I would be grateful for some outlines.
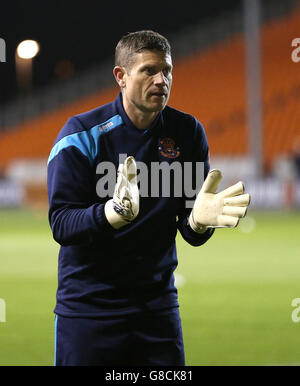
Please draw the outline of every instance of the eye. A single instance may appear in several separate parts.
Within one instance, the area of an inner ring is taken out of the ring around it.
[[[165,68],[163,72],[166,77],[170,75],[172,71],[173,70],[169,67]]]
[[[155,69],[152,67],[146,67],[145,66],[144,71],[147,75],[154,75],[155,73]]]

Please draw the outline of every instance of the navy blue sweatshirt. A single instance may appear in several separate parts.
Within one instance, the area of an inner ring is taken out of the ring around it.
[[[207,140],[202,126],[194,117],[167,106],[159,114],[149,129],[143,130],[134,127],[124,110],[120,93],[117,99],[113,102],[70,118],[60,132],[51,151],[48,162],[49,220],[54,239],[61,245],[59,254],[57,302],[54,312],[58,315],[80,317],[94,317],[120,315],[148,310],[161,309],[178,306],[177,290],[174,284],[174,271],[178,263],[177,258],[175,239],[178,228],[186,242],[194,246],[198,246],[206,242],[214,231],[209,230],[203,234],[197,234],[190,227],[187,222],[191,209],[186,208],[186,200],[185,193],[180,197],[170,191],[170,197],[164,197],[160,190],[158,197],[140,197],[140,209],[137,218],[130,224],[116,230],[111,227],[104,214],[104,203],[112,197],[100,197],[96,189],[98,181],[107,174],[103,171],[99,174],[98,164],[108,161],[115,165],[116,171],[119,164],[119,154],[133,155],[137,162],[144,162],[150,171],[152,162],[182,163],[187,162],[204,162],[206,176],[209,168]],[[151,175],[149,175],[149,190],[151,193]],[[193,168],[193,181],[196,172]],[[161,183],[164,175],[160,175]]]

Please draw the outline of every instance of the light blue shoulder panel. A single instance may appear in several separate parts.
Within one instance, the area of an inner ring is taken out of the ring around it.
[[[48,164],[62,150],[68,147],[73,146],[77,147],[81,152],[83,154],[89,159],[90,163],[92,163],[98,153],[98,139],[100,135],[113,129],[123,123],[123,121],[120,115],[116,115],[104,122],[97,125],[86,131],[82,131],[77,133],[71,134],[63,138],[55,144],[50,153],[48,160]]]

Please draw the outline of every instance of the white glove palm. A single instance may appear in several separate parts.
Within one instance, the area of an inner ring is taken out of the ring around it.
[[[202,233],[208,228],[236,227],[239,223],[239,219],[245,216],[250,202],[250,194],[244,194],[244,186],[241,181],[234,185],[216,194],[217,189],[222,178],[222,174],[219,170],[213,169],[209,173],[200,191],[197,196],[193,209],[189,218],[189,223],[191,227],[195,232]]]
[[[139,192],[137,184],[137,169],[135,159],[131,156],[126,158],[124,164],[120,164],[118,170],[117,181],[114,192],[113,199],[107,201],[104,208],[106,217],[113,228],[118,229],[134,220],[138,214],[139,210]]]

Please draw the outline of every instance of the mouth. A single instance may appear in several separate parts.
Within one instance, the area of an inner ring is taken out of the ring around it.
[[[166,97],[167,95],[167,93],[161,92],[155,92],[151,93],[151,96],[158,97],[163,98],[161,97]]]

